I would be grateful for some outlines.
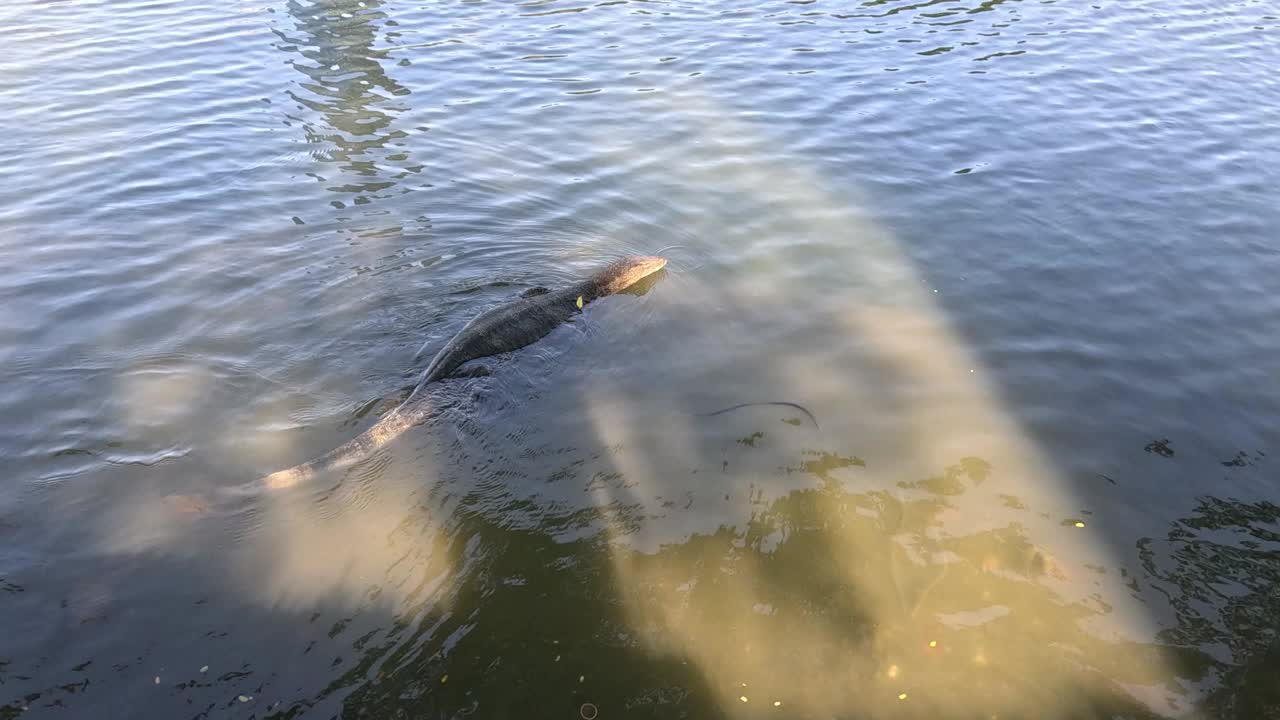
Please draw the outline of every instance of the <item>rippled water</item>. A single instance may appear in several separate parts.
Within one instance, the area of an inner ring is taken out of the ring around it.
[[[656,1],[228,2],[9,3],[0,8],[0,299],[0,717],[875,717],[1269,717],[1280,712],[1280,498],[1272,458],[1280,409],[1279,132],[1280,17],[1270,3],[933,1],[660,2]],[[536,345],[494,363],[493,376],[438,385],[433,418],[360,466],[285,492],[236,495],[225,491],[338,446],[372,424],[437,349],[473,315],[535,285],[561,285],[620,255],[659,252],[671,265],[647,292],[604,299]],[[718,408],[758,400],[800,403],[818,419],[776,404],[705,416]]]

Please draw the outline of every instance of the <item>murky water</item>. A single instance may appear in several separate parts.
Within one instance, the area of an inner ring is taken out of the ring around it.
[[[742,2],[164,2],[8,3],[0,10],[0,377],[0,717],[829,718],[869,717],[1258,718],[1280,714],[1280,495],[1273,456],[1280,409],[1280,225],[1279,14],[1268,2]],[[372,424],[436,349],[474,315],[535,285],[561,285],[620,255],[662,251],[671,265],[648,291],[604,299],[536,345],[494,363],[492,376],[438,385],[433,418],[359,466],[284,492],[235,495],[226,490],[336,447]]]

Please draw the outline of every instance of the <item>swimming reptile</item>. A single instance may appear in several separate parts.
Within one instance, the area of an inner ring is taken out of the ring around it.
[[[349,467],[396,438],[427,417],[429,409],[424,401],[424,387],[454,374],[463,364],[473,360],[516,350],[534,343],[579,312],[586,303],[623,291],[663,268],[667,260],[656,256],[629,257],[613,263],[582,281],[554,291],[539,287],[526,291],[519,299],[483,312],[472,320],[437,353],[407,399],[358,437],[312,461],[270,474],[261,480],[267,488],[285,488],[306,480],[321,472]]]

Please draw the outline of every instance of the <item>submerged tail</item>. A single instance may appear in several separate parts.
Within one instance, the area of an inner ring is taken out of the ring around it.
[[[426,418],[428,413],[427,404],[419,399],[404,404],[394,409],[362,434],[341,446],[309,462],[272,473],[261,479],[262,486],[268,489],[280,489],[287,488],[310,479],[323,472],[348,468],[397,438],[406,431]]]

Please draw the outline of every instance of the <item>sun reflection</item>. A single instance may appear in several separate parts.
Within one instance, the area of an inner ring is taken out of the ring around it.
[[[286,4],[294,26],[275,31],[281,40],[280,48],[299,55],[289,63],[304,77],[288,94],[306,118],[289,117],[291,122],[299,120],[316,159],[336,163],[337,178],[324,181],[327,188],[337,194],[336,207],[367,204],[422,169],[410,160],[403,146],[404,131],[395,128],[396,117],[408,107],[399,99],[411,92],[386,72],[382,64],[391,62],[384,50],[377,49],[378,33],[387,19],[380,0],[324,0],[310,4],[291,0]],[[323,165],[316,169],[328,175]]]

